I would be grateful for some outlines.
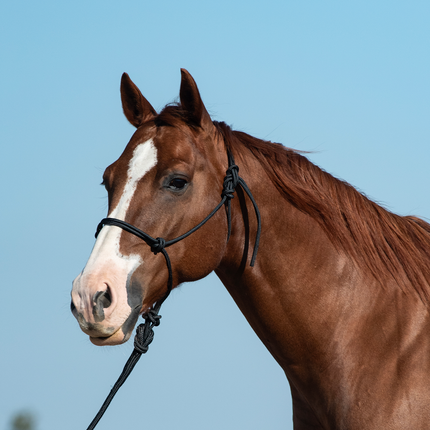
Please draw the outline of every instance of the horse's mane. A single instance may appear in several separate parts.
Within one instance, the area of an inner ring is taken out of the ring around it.
[[[347,252],[364,272],[373,275],[383,286],[390,277],[406,292],[415,290],[423,302],[428,303],[430,299],[430,224],[414,216],[403,217],[392,213],[369,199],[347,183],[339,180],[312,163],[298,152],[287,148],[279,144],[261,140],[242,132],[234,131],[224,123],[213,122],[231,151],[244,155],[245,152],[251,153],[261,164],[276,187],[287,200],[298,209],[315,219],[326,233],[333,244]]]

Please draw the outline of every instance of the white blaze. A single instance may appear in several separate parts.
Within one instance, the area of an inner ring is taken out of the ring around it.
[[[127,176],[127,181],[124,188],[123,193],[118,204],[108,215],[108,217],[115,218],[125,221],[125,217],[138,183],[149,170],[157,164],[157,153],[152,138],[136,147],[133,153],[133,156],[130,161]],[[90,269],[95,260],[116,257],[121,259],[121,265],[125,264],[131,270],[127,270],[127,274],[141,263],[141,258],[137,255],[123,256],[119,251],[119,245],[122,229],[114,226],[104,226],[101,231],[94,246],[93,250],[84,271],[85,272]]]

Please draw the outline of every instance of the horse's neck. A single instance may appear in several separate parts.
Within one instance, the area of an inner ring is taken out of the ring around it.
[[[223,260],[216,272],[256,333],[287,374],[291,382],[296,380],[298,386],[304,379],[313,379],[320,370],[329,367],[334,353],[332,351],[336,336],[341,335],[342,314],[352,302],[351,297],[360,278],[355,266],[350,259],[334,247],[317,222],[288,203],[261,170],[261,166],[255,164],[247,169],[252,175],[240,172],[253,193],[261,212],[262,230],[260,246],[254,268],[249,266],[255,236],[256,224],[252,206],[247,197],[241,195],[233,200],[233,231]],[[365,306],[365,301],[358,306]]]
[[[249,266],[256,229],[256,223],[252,207],[247,197],[240,195],[238,200],[234,198],[232,235],[224,259],[216,272],[256,332],[283,368],[298,360],[302,361],[301,352],[307,349],[315,350],[323,339],[319,333],[321,325],[327,327],[328,323],[339,310],[339,301],[334,302],[333,297],[348,293],[352,283],[356,282],[357,274],[354,264],[343,254],[336,250],[316,221],[293,207],[280,194],[261,169],[259,163],[247,167],[253,175],[242,174],[255,197],[261,212],[262,226],[262,234],[255,267]]]

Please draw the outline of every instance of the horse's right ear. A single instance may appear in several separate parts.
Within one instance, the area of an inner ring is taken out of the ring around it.
[[[127,73],[123,73],[121,80],[121,96],[123,111],[129,122],[137,128],[145,122],[157,115],[155,110],[142,94],[136,85],[132,81]]]

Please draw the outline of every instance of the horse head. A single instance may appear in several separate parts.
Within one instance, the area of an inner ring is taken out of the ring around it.
[[[137,128],[121,156],[104,171],[103,182],[108,194],[108,217],[126,222],[153,237],[168,240],[188,231],[201,221],[220,202],[225,172],[228,161],[223,139],[212,122],[200,96],[196,83],[186,70],[182,70],[179,104],[167,106],[159,115],[126,73],[121,78],[121,97],[124,114],[130,123]],[[115,225],[104,225],[100,231],[86,266],[73,283],[71,308],[82,329],[95,345],[116,345],[128,340],[140,314],[144,313],[165,295],[170,278],[164,259],[139,238]],[[171,264],[171,283],[173,287],[185,282],[199,279],[207,275],[219,265],[226,248],[228,225],[225,213],[218,211],[204,226],[184,240],[174,244],[169,249]]]

